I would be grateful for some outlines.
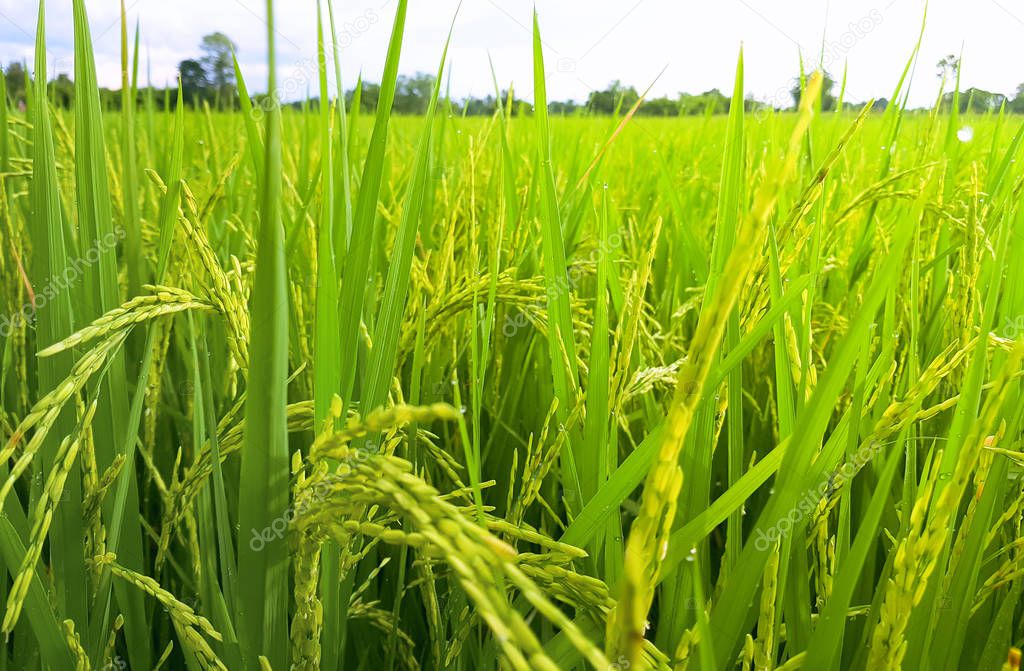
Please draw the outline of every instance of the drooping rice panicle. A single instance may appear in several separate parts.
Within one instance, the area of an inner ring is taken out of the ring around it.
[[[44,542],[49,532],[55,508],[63,497],[65,483],[71,471],[82,443],[90,432],[92,420],[96,410],[96,403],[94,402],[81,414],[75,434],[64,438],[55,458],[55,467],[51,470],[44,487],[42,496],[38,501],[32,516],[32,526],[29,545],[24,559],[11,587],[3,620],[0,624],[0,630],[6,635],[10,634],[18,620],[30,582],[35,575],[36,565],[42,552]]]

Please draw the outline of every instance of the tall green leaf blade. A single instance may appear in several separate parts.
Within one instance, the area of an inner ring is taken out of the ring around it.
[[[370,251],[376,235],[377,207],[382,184],[386,144],[396,84],[407,10],[407,0],[398,1],[377,107],[376,119],[359,185],[358,198],[353,220],[353,230],[345,260],[340,311],[340,346],[343,353],[341,394],[346,406],[352,402],[356,373],[360,323],[363,317],[365,292],[370,278]]]
[[[314,341],[314,418],[318,428],[328,416],[332,398],[340,391],[341,352],[338,341],[339,324],[338,305],[338,275],[335,260],[334,233],[334,211],[335,203],[333,147],[331,133],[331,112],[327,84],[327,71],[323,24],[319,2],[317,8],[319,86],[320,96],[321,190],[321,205],[317,230],[317,266]]]
[[[47,63],[45,20],[45,3],[40,0],[36,44],[35,94],[31,111],[33,179],[31,183],[32,215],[29,224],[29,234],[34,252],[30,272],[32,284],[45,300],[34,307],[36,322],[36,350],[67,337],[73,331],[74,315],[71,292],[55,286],[54,278],[65,278],[70,270],[56,166],[52,122],[46,93]],[[59,607],[65,616],[75,619],[86,632],[89,623],[84,560],[80,539],[83,535],[80,472],[74,467],[67,483],[68,499],[58,508],[49,536],[51,560],[53,564]],[[57,387],[70,373],[74,358],[69,354],[39,360],[37,371],[40,393],[45,393]],[[73,431],[75,424],[72,409],[65,409],[59,416],[41,451],[46,471],[56,466],[55,459],[61,439]]]
[[[543,49],[538,18],[535,10],[533,18],[534,109],[536,120],[541,205],[540,222],[547,308],[550,327],[548,331],[548,354],[553,377],[555,396],[560,404],[557,411],[560,423],[565,424],[569,413],[575,405],[579,382],[578,360],[570,306],[571,290],[553,169]],[[575,450],[582,450],[581,440],[576,436],[566,441],[561,453],[564,483],[569,501],[579,508],[584,502],[577,463],[582,455]]]
[[[114,231],[111,199],[107,177],[107,158],[101,100],[98,85],[90,30],[84,0],[73,0],[75,51],[75,175],[80,248],[87,254],[94,249],[98,252],[98,262],[89,265],[83,274],[84,298],[82,321],[89,322],[118,307],[122,303],[118,284],[117,243],[124,231]],[[108,371],[101,384],[105,386],[93,424],[98,464],[101,469],[109,466],[121,447],[120,440],[127,430],[128,389],[124,357],[119,351],[112,355]],[[143,643],[150,628],[141,593],[119,584],[116,589],[120,606],[124,613],[130,659],[133,666],[148,668],[151,664],[150,648]],[[119,547],[119,563],[133,570],[145,573],[141,529],[135,513],[124,517],[121,543]],[[122,470],[128,485],[126,505],[133,512],[140,508],[133,464]],[[115,514],[109,500],[106,509],[108,516]]]
[[[288,650],[287,621],[288,599],[288,554],[286,537],[275,538],[261,547],[249,541],[258,536],[288,510],[290,473],[286,413],[289,345],[288,284],[282,217],[283,206],[281,128],[281,116],[277,97],[274,16],[273,0],[267,0],[267,12],[270,103],[267,114],[264,177],[254,285],[251,301],[251,361],[245,410],[246,423],[241,463],[239,494],[239,540],[238,544],[239,618],[244,668],[259,669],[258,656],[265,656],[273,668],[287,668]]]
[[[338,275],[335,236],[342,232],[336,222],[335,160],[327,79],[327,57],[325,48],[322,12],[318,1],[317,9],[318,65],[320,96],[321,204],[317,232],[317,268],[314,334],[314,421],[318,431],[329,417],[330,405],[341,386],[341,351],[339,345],[339,316]],[[331,671],[338,668],[338,652],[336,643],[340,640],[342,606],[339,602],[340,545],[329,539],[321,548],[320,596],[324,615],[320,642],[322,667]],[[343,177],[344,207],[348,208],[347,157],[343,150],[340,156]],[[342,117],[340,134],[345,142],[343,91],[338,102]],[[335,41],[335,61],[338,69],[337,45]],[[340,70],[336,72],[340,91]],[[352,214],[348,212],[345,220],[350,221]],[[334,13],[331,9],[332,30]]]
[[[122,78],[121,105],[122,109],[121,140],[123,218],[122,223],[125,230],[125,262],[127,266],[128,288],[128,296],[136,296],[141,294],[144,263],[141,246],[141,223],[139,211],[136,138],[135,137],[136,79],[132,72],[137,73],[138,61],[138,30],[135,36],[134,68],[129,69],[128,33],[125,5],[123,0],[121,4],[121,20]]]
[[[158,220],[159,235],[155,279],[158,284],[163,282],[170,260],[170,255],[179,209],[184,155],[184,108],[181,88],[179,84],[175,122],[167,181],[167,192],[161,202]],[[117,478],[112,501],[106,548],[115,553],[120,549],[126,521],[131,535],[134,511],[138,509],[133,469],[123,468]],[[133,392],[127,424],[121,437],[121,451],[126,463],[133,463],[138,442],[138,435],[146,397],[146,385],[138,384]],[[103,610],[101,626],[94,629],[92,647],[97,650],[106,642],[102,635],[111,621],[109,597],[111,582],[111,572],[103,570],[96,592],[96,602]],[[139,368],[139,380],[148,380],[153,363],[158,331],[152,323],[148,331]],[[119,580],[115,587],[120,601],[142,597]]]

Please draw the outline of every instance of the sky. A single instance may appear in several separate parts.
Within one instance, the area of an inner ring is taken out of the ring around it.
[[[857,101],[890,96],[917,39],[924,13],[924,0],[711,0],[462,0],[449,55],[451,93],[456,97],[493,93],[489,56],[503,89],[511,83],[521,98],[532,99],[531,20],[536,5],[544,44],[549,99],[585,100],[589,92],[618,79],[643,91],[653,82],[652,96],[702,92],[715,87],[729,95],[741,45],[745,56],[746,94],[782,106],[791,102],[787,92],[799,68],[800,54],[807,62],[823,62],[837,80],[848,67],[847,99]],[[911,89],[911,106],[931,106],[939,89],[936,64],[944,55],[963,53],[962,84],[1011,95],[1024,79],[1024,62],[1010,55],[1024,37],[1024,5],[1010,0],[931,0],[920,58]],[[142,79],[160,87],[174,80],[180,60],[199,56],[202,35],[221,30],[235,42],[244,75],[251,91],[266,91],[267,22],[264,0],[126,0],[129,23],[141,25]],[[380,81],[397,0],[335,0],[336,24],[346,88],[361,71],[366,80]],[[316,86],[316,0],[277,0],[276,35],[281,97],[294,100]],[[400,69],[401,73],[435,72],[459,0],[410,0]],[[101,86],[120,88],[119,0],[86,0]],[[0,61],[31,60],[38,7],[32,0],[0,0]],[[73,71],[71,0],[46,3],[50,75]]]

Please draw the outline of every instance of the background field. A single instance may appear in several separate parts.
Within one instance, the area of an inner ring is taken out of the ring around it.
[[[391,117],[385,98],[396,77],[404,14],[400,8],[375,118],[316,101],[281,111],[271,98],[232,112],[158,111],[150,96],[117,112],[102,112],[82,5],[76,1],[79,40],[74,111],[45,106],[45,34],[26,112],[0,105],[0,277],[0,475],[3,644],[0,669],[132,668],[717,669],[1017,669],[1022,637],[1022,358],[1024,354],[1024,173],[1016,162],[1024,129],[1013,115],[816,109],[821,78],[807,74],[802,109],[669,118],[546,114],[539,32],[535,52],[534,110],[499,107],[491,117],[461,118],[436,87],[424,117]],[[318,87],[326,100],[330,26],[325,15]],[[126,101],[134,97],[133,47],[125,31]],[[904,99],[897,70],[892,101]]]

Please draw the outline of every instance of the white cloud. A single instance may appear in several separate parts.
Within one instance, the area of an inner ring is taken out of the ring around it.
[[[676,0],[537,0],[549,77],[549,97],[583,99],[592,88],[602,88],[613,78],[643,88],[667,65],[653,93],[698,92],[712,88],[731,91],[736,56],[742,42],[746,56],[747,92],[764,99],[787,87],[798,69],[798,54],[816,64],[824,42],[832,73],[838,79],[846,61],[849,66],[848,98],[857,100],[890,95],[916,39],[923,13],[924,0],[854,0],[830,5],[813,0],[717,0],[713,2],[680,2]],[[252,91],[266,89],[266,29],[264,0],[128,0],[129,23],[141,22],[143,47],[142,72],[149,71],[156,86],[174,80],[178,61],[198,55],[201,36],[220,29],[239,45],[239,58]],[[1024,68],[1005,55],[1024,33],[1024,9],[1018,11],[1003,0],[978,0],[968,6],[956,0],[933,0],[910,101],[915,105],[930,105],[938,88],[934,65],[944,54],[964,52],[964,84],[1009,94],[1024,80]],[[520,95],[530,98],[532,79],[530,22],[533,3],[527,0],[465,0],[457,21],[450,55],[453,95],[486,94],[492,91],[488,54],[492,58],[502,87],[513,81]],[[336,19],[342,38],[345,79],[350,85],[361,70],[366,80],[380,80],[396,4],[395,0],[336,1]],[[401,72],[434,71],[458,0],[410,0]],[[316,1],[277,0],[276,13],[280,74],[283,78],[316,53]],[[102,85],[117,88],[120,80],[119,4],[114,0],[87,0]],[[37,7],[26,0],[0,0],[0,59],[31,61]],[[70,2],[47,3],[48,47],[57,70],[70,71],[73,35]]]

